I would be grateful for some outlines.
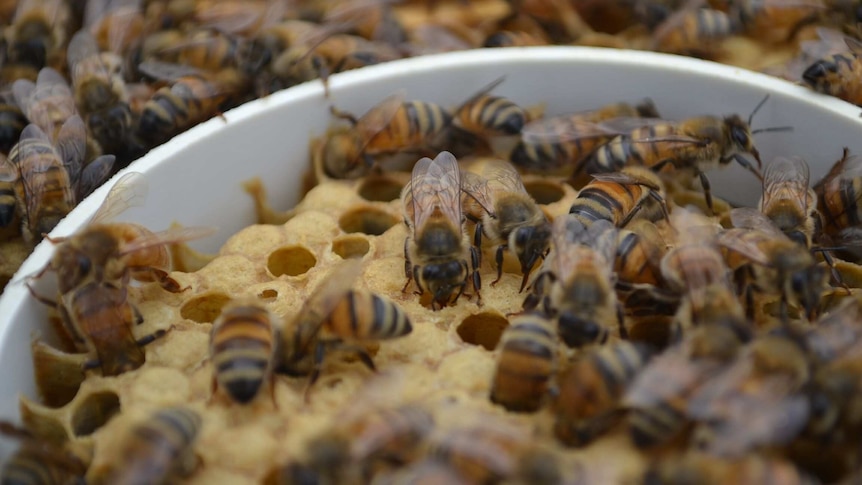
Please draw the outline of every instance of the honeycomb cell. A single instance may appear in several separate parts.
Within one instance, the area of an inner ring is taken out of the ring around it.
[[[466,317],[457,327],[457,332],[460,338],[466,343],[474,345],[480,345],[488,350],[494,350],[498,343],[503,332],[508,327],[508,319],[497,313],[483,312]]]
[[[203,294],[190,299],[181,307],[180,311],[181,317],[200,323],[211,323],[218,317],[221,312],[222,308],[230,299],[229,295],[219,292],[212,292]]]
[[[339,226],[345,233],[360,233],[377,236],[381,235],[399,222],[398,218],[384,211],[377,209],[365,207],[349,211],[342,215],[339,221]]]
[[[367,254],[370,249],[370,244],[368,240],[361,236],[346,236],[334,240],[332,244],[332,251],[343,259],[356,258],[360,258]]]
[[[111,417],[120,412],[120,403],[118,395],[109,391],[99,391],[86,396],[74,411],[71,420],[71,425],[73,432],[76,436],[88,436],[104,425]]]
[[[278,297],[278,291],[273,289],[266,289],[257,294],[258,298],[265,300],[272,300]]]
[[[275,278],[283,275],[292,276],[298,276],[304,274],[317,264],[317,259],[311,251],[302,246],[295,245],[278,248],[269,255],[267,262],[267,267],[269,271]]]
[[[62,445],[68,441],[69,437],[61,421],[61,417],[62,410],[49,409],[22,396],[20,399],[19,408],[22,422],[31,433],[38,438],[56,445]]]
[[[85,378],[83,366],[88,359],[87,354],[69,354],[58,350],[38,340],[34,340],[31,345],[33,357],[35,382],[40,395],[44,403],[48,406],[57,408],[65,405],[73,400]]]
[[[545,205],[554,203],[560,200],[565,196],[565,192],[562,186],[556,182],[544,180],[526,181],[524,185],[526,190],[537,203]]]
[[[364,199],[369,201],[384,202],[388,202],[399,199],[403,185],[397,181],[384,177],[367,177],[358,188],[358,194]]]

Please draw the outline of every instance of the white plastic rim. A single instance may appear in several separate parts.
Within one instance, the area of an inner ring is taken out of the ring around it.
[[[323,134],[333,122],[329,105],[359,115],[393,92],[404,89],[408,98],[454,106],[501,75],[506,80],[493,91],[524,106],[545,103],[547,114],[552,115],[594,108],[612,102],[652,99],[663,117],[673,119],[705,114],[740,114],[744,119],[766,94],[771,96],[752,121],[755,128],[790,125],[793,133],[763,133],[754,137],[765,164],[775,155],[798,155],[810,162],[813,181],[823,175],[846,147],[862,154],[862,123],[858,107],[769,76],[701,60],[648,52],[576,47],[540,47],[475,50],[407,59],[339,74],[330,78],[331,99],[326,99],[321,81],[307,83],[246,104],[183,133],[139,159],[122,172],[134,171],[146,174],[151,189],[146,205],[126,211],[118,220],[138,222],[158,231],[172,224],[219,226],[218,234],[194,244],[197,249],[215,252],[230,235],[256,221],[252,200],[240,187],[242,181],[260,175],[276,208],[286,209],[296,202],[303,174],[309,166],[309,138]],[[18,394],[36,398],[30,347],[33,332],[47,332],[47,309],[31,297],[21,279],[43,268],[52,254],[52,245],[46,241],[37,247],[0,298],[0,419],[18,419]],[[754,204],[760,195],[759,181],[737,166],[709,174],[715,193],[737,203]],[[116,177],[89,196],[56,227],[52,236],[66,236],[83,226],[103,200]],[[50,288],[45,283],[37,283],[36,288]]]

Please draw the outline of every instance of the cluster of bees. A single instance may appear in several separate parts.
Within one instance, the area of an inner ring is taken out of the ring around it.
[[[743,36],[795,54],[798,40],[814,37],[812,26],[822,26],[821,39],[803,42],[802,57],[774,70],[817,90],[859,103],[855,36],[828,29],[856,23],[856,4],[834,0],[778,1],[774,2],[732,1],[633,0],[606,2],[509,1],[438,5],[438,1],[403,5],[385,0],[309,1],[268,0],[215,2],[208,0],[28,0],[3,2],[0,17],[6,21],[0,65],[0,151],[4,156],[0,178],[0,223],[4,240],[22,235],[27,242],[36,241],[108,175],[174,135],[249,99],[337,72],[414,55],[470,48],[568,44],[656,50],[734,62],[724,41]]]
[[[856,256],[862,222],[860,160],[846,151],[826,177],[809,189],[809,167],[798,157],[776,157],[763,167],[753,135],[788,127],[750,128],[760,103],[748,117],[709,115],[677,121],[661,119],[653,103],[609,105],[592,111],[551,118],[492,93],[498,79],[452,110],[396,93],[359,117],[332,110],[351,123],[314,142],[314,171],[321,183],[349,184],[408,163],[411,175],[400,196],[407,232],[403,248],[405,285],[397,296],[357,289],[362,263],[347,259],[320,281],[295,315],[283,319],[257,300],[236,298],[224,304],[212,324],[208,361],[213,368],[212,395],[236,407],[252,405],[266,389],[275,408],[277,380],[305,376],[307,400],[330,355],[349,354],[375,372],[372,346],[408,335],[421,322],[399,302],[418,300],[430,315],[454,307],[483,307],[513,260],[524,296],[497,343],[496,364],[481,398],[486,407],[520,416],[532,431],[510,430],[497,413],[437,434],[440,413],[427,403],[384,407],[334,427],[308,443],[308,454],[267,471],[267,483],[499,483],[601,483],[602,470],[568,454],[621,431],[651,462],[633,480],[643,483],[850,483],[859,478],[862,377]],[[0,118],[3,154],[0,223],[35,242],[113,171],[165,139],[246,99],[343,70],[412,55],[474,47],[566,43],[644,48],[702,56],[718,57],[722,39],[741,34],[788,41],[812,26],[850,24],[855,5],[823,0],[784,2],[604,2],[508,2],[492,23],[468,6],[429,5],[422,24],[409,25],[389,2],[320,2],[98,1],[28,0],[0,12],[9,19],[1,77],[9,88]],[[207,236],[210,228],[177,228],[156,232],[135,224],[110,222],[113,216],[142,200],[142,177],[132,173],[118,182],[88,226],[69,237],[50,239],[56,246],[51,262],[34,278],[56,275],[56,294],[30,293],[58,314],[57,333],[78,364],[81,383],[88,373],[113,378],[136,373],[146,362],[146,345],[172,338],[172,327],[136,336],[144,317],[129,294],[152,283],[171,295],[188,290],[174,276],[168,246]],[[159,409],[119,439],[119,460],[90,467],[88,452],[47,440],[39,427],[0,426],[0,432],[18,438],[22,445],[3,470],[4,479],[32,482],[167,483],[196,472],[195,444],[206,423],[192,405]],[[816,31],[833,51],[809,49],[802,82],[853,101],[856,61],[853,36]],[[736,162],[764,183],[759,208],[732,208],[712,195],[706,172]],[[578,190],[568,214],[549,215],[524,188],[521,172],[563,179]],[[483,288],[481,270],[489,251],[497,278]],[[38,341],[34,346],[37,375],[52,353]],[[459,13],[447,23],[436,11]]]

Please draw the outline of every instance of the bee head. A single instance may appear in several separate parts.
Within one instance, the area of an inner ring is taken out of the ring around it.
[[[459,261],[454,260],[443,263],[426,265],[422,268],[420,276],[422,286],[427,288],[432,294],[434,302],[443,306],[448,305],[452,299],[453,294],[458,293],[459,295],[465,284],[467,275],[465,265]]]
[[[522,292],[529,275],[539,258],[544,256],[548,250],[551,233],[551,225],[546,221],[539,225],[527,226],[518,228],[511,234],[510,247],[512,247],[517,255],[521,266],[521,270],[524,275],[521,290]]]

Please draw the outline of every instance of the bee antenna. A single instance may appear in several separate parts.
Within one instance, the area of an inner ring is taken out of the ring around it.
[[[752,111],[748,118],[748,122],[749,126],[750,126],[752,122],[755,115],[766,102],[769,99],[770,95],[768,92],[763,99],[758,103]]]
[[[770,132],[790,132],[794,130],[794,127],[790,126],[781,126],[777,127],[771,127],[752,130],[752,135],[759,133]]]

